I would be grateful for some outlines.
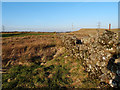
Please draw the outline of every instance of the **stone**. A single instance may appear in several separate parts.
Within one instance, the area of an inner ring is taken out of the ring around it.
[[[120,58],[116,59],[115,58],[115,63],[120,63]]]
[[[107,78],[105,74],[100,75],[102,76],[98,76],[100,77],[102,82],[105,82]]]
[[[112,47],[113,48],[108,49],[110,53],[115,53],[116,51],[116,49]]]
[[[101,66],[100,61],[97,61],[96,65],[99,66]]]
[[[109,80],[109,85],[112,87],[114,87],[112,81],[114,80],[110,79],[112,80]]]
[[[101,68],[102,73],[108,74],[107,73],[108,69],[107,71],[106,67],[103,68]]]
[[[102,67],[106,66],[106,63],[104,62],[100,62],[100,63]]]
[[[41,65],[44,65],[44,63],[41,63]]]
[[[6,80],[9,82],[12,80],[10,79]]]
[[[90,35],[82,37],[80,40],[76,38],[78,37],[74,35],[61,35],[62,38],[61,38],[63,42],[67,52],[71,54],[69,55],[72,56],[82,61],[84,63],[82,63],[85,69],[90,75],[90,77],[94,79],[95,78],[97,77],[100,80],[110,84],[113,87],[117,87],[116,85],[120,84],[119,83],[115,81],[114,82],[115,77],[120,75],[120,72],[118,67],[120,66],[120,61],[115,54],[118,52],[119,52],[120,46],[118,49],[118,40],[117,42],[118,37],[117,34],[111,31],[107,30],[106,30],[102,33],[96,39],[96,36],[92,36]],[[76,42],[79,41],[80,41],[80,44]],[[120,55],[119,56],[120,58]]]
[[[116,72],[117,75],[120,76],[120,71],[119,68]]]
[[[113,87],[117,87],[117,82],[114,80],[113,79],[111,86]]]
[[[104,60],[106,60],[106,57],[104,56],[101,58]]]

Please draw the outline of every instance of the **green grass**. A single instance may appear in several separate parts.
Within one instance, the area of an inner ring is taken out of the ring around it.
[[[1,35],[0,34],[0,38],[1,36],[4,37],[21,37],[31,35],[54,35],[54,33],[5,33]]]
[[[25,88],[42,88],[40,87],[54,88],[52,87],[59,88],[65,86],[67,84],[69,84],[70,80],[66,76],[68,73],[68,69],[67,69],[64,67],[60,65],[56,65],[44,66],[35,64],[31,66],[14,66],[10,68],[7,72],[9,73],[7,74],[3,74],[2,83],[3,83],[2,86],[4,88],[8,88],[8,87],[12,88],[16,88],[20,87]],[[49,75],[51,74],[53,77],[50,78]]]
[[[67,54],[68,53],[64,53],[64,54],[56,58],[49,61],[47,61],[45,65],[41,65],[34,63],[30,66],[25,66],[19,65],[21,66],[12,66],[8,71],[7,70],[8,74],[3,74],[2,79],[2,87],[5,88],[38,88],[59,88],[63,87],[70,88],[94,88],[98,86],[99,85],[99,81],[96,79],[93,80],[88,77],[87,76],[87,71],[86,73],[82,67],[81,62],[82,61],[69,57],[68,58],[72,60],[68,60],[67,58],[68,62],[66,64],[65,62],[65,58],[64,58]],[[77,83],[76,82],[76,80],[73,78],[81,79],[79,80],[81,81]],[[76,68],[71,72],[69,71],[73,68]],[[74,65],[73,63],[78,63]],[[72,85],[74,83],[75,83],[77,84]],[[78,71],[81,70],[80,72]],[[78,83],[82,83],[80,84]]]

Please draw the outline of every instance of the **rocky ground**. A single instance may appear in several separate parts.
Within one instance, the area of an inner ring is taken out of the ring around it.
[[[23,37],[9,37],[3,38],[2,46],[2,63],[3,68],[2,87],[5,88],[40,88],[44,87],[51,88],[55,87],[58,88],[97,88],[120,87],[120,58],[119,60],[120,55],[119,48],[120,44],[118,38],[118,33],[106,30],[101,31],[103,32],[98,33],[94,32],[94,34],[88,33],[83,34],[83,33],[78,32],[67,33],[60,33],[52,35],[25,36]]]
[[[85,37],[80,38],[82,39],[76,39],[78,38],[74,35],[60,35],[60,37],[62,40],[66,49],[69,53],[70,55],[75,57],[82,61],[82,63],[85,69],[89,74],[90,78],[95,79],[99,79],[101,83],[106,83],[113,87],[120,87],[120,54],[120,44],[118,40],[118,33],[115,33],[111,31],[105,30],[104,32],[100,34],[98,33],[97,37],[95,36],[91,36],[89,35]]]

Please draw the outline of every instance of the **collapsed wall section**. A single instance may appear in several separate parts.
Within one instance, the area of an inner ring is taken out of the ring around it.
[[[97,37],[92,37],[89,35],[86,37],[81,38],[81,40],[78,40],[76,36],[68,35],[59,35],[65,47],[67,52],[69,52],[70,55],[73,56],[78,59],[82,61],[82,63],[86,70],[89,74],[89,75],[92,79],[96,78],[100,80],[102,82],[108,83],[109,84],[113,87],[120,87],[120,61],[119,57],[120,57],[119,49],[120,43],[118,41],[118,34],[107,30],[105,30],[100,36],[96,38]]]

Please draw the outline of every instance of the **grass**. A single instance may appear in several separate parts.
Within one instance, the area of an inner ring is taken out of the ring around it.
[[[57,50],[57,46],[58,48],[61,44],[61,41],[55,36],[57,35],[39,35],[41,36],[37,35],[38,36],[34,35],[32,36],[16,37],[8,38],[2,38],[2,52],[3,50],[2,54],[3,62],[3,68],[7,63],[9,61],[13,61],[15,65],[15,60],[17,64],[18,60],[20,62],[37,62],[39,59],[39,61],[46,60],[44,61],[50,60],[52,59]]]
[[[23,66],[14,66],[10,68],[8,72],[10,73],[3,75],[3,81],[4,85],[3,83],[3,88],[7,88],[7,87],[11,88],[20,87],[23,85],[25,85],[25,83],[29,83],[30,81],[32,70],[34,70],[33,66],[31,69],[31,67]],[[34,87],[32,85],[32,81],[31,83],[31,87]]]
[[[51,66],[47,67],[40,65],[38,65],[34,64],[34,65],[27,67],[29,66],[16,66],[10,67],[12,68],[7,71],[10,73],[6,74],[3,74],[3,81],[2,79],[3,83],[3,88],[8,88],[6,87],[12,88],[16,88],[20,87],[27,88],[39,88],[46,87],[50,88],[51,86],[51,88],[56,87],[60,87],[64,86],[69,83],[68,80],[68,78],[65,78],[67,73],[69,72],[65,70],[68,70],[64,68],[59,65],[57,66]],[[49,75],[51,75],[52,73],[54,77],[50,77]],[[54,73],[52,72],[57,71]]]
[[[52,60],[57,50],[58,49],[56,48],[61,46],[61,41],[54,35],[46,35],[38,36],[40,35],[35,35],[33,36],[16,37],[8,38],[3,38],[3,43],[2,41],[3,46],[2,50],[3,50],[2,56],[3,58],[2,63],[3,61],[2,66],[5,68],[9,68],[7,67],[11,68],[7,70],[7,74],[3,74],[2,83],[3,81],[2,87],[5,88],[27,88],[33,88],[50,87],[62,87],[69,83],[67,80],[69,79],[67,78],[65,78],[68,71],[65,67],[61,67],[61,65],[53,65],[47,66],[41,65],[41,63],[45,63]],[[9,64],[8,66],[8,62],[10,62]]]
[[[43,65],[34,63],[29,66],[25,65],[15,65],[8,69],[7,74],[3,74],[2,83],[3,83],[2,86],[4,88],[23,88],[64,88],[88,88],[88,86],[92,88],[93,88],[97,87],[99,83],[98,82],[97,80],[93,80],[89,79],[88,75],[84,70],[84,69],[81,65],[81,61],[76,59],[72,57],[65,57],[69,54],[65,53],[63,53],[62,55],[52,59],[53,60],[45,61],[47,62]],[[80,79],[80,81],[77,81],[77,79]]]
[[[31,35],[54,35],[56,33],[49,33],[45,32],[47,33],[2,33],[2,35],[0,36],[5,37],[21,37]]]
[[[11,34],[16,34],[12,36],[9,36],[10,33],[9,32],[7,37],[6,35],[6,38],[2,38],[2,66],[5,68],[9,68],[6,74],[3,74],[2,79],[2,87],[5,88],[31,88],[64,88],[62,87],[69,88],[95,88],[99,85],[99,81],[97,80],[93,80],[89,79],[89,77],[88,73],[84,71],[81,60],[74,58],[67,53],[66,52],[64,47],[59,38],[54,34],[54,35],[49,33],[46,35],[42,33],[30,33],[30,35],[27,33],[22,34],[20,35],[16,35],[17,33],[13,33]],[[40,35],[35,35],[35,34],[39,34]]]

